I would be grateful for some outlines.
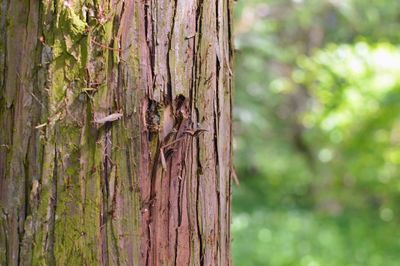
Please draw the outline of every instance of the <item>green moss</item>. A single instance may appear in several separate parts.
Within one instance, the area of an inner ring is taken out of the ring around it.
[[[80,56],[81,54],[80,61],[80,68],[84,70],[86,67],[88,60],[89,40],[88,36],[84,36],[86,37],[83,37],[80,43]],[[86,75],[82,75],[83,78]]]
[[[63,99],[65,95],[65,83],[64,76],[63,61],[62,59],[58,59],[52,73],[52,83],[50,95],[50,100],[53,104],[54,107],[56,105],[55,104]]]
[[[59,23],[60,27],[64,32],[69,34],[75,40],[80,37],[84,34],[88,26],[86,22],[84,21],[77,15],[75,13],[71,8],[64,8],[61,13]]]

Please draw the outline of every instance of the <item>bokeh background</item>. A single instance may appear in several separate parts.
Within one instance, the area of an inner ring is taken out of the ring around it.
[[[315,266],[338,265],[383,266],[400,265],[400,28],[400,0],[239,0],[235,7],[235,41],[236,49],[234,129],[235,168],[241,185],[234,187],[232,231],[233,237],[233,261],[236,266],[268,265],[277,266],[286,265]]]

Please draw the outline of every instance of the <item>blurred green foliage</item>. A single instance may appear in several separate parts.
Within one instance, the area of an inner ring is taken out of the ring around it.
[[[234,143],[237,173],[241,184],[234,189],[233,252],[235,265],[311,265],[400,265],[400,197],[400,46],[400,2],[395,0],[250,0],[238,2],[235,10],[236,72]]]

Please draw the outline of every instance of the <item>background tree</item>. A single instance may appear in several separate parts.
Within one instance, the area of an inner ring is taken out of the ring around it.
[[[400,213],[399,182],[400,162],[399,143],[400,51],[399,46],[400,2],[393,0],[340,0],[251,0],[238,2],[235,29],[237,50],[235,108],[235,149],[236,167],[242,185],[234,190],[233,251],[235,265],[338,265],[397,265],[400,258],[399,231]]]
[[[230,22],[232,1],[125,1],[117,0],[91,1],[5,1],[1,2],[0,75],[0,193],[1,197],[0,242],[0,264],[97,265],[230,265],[231,131],[231,60],[232,54]]]

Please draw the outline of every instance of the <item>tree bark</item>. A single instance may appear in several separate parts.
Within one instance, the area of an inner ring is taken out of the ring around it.
[[[155,0],[73,0],[55,1],[1,0],[0,12],[0,265],[230,265],[231,140],[232,90],[231,60],[232,56],[231,31],[232,0],[181,0],[177,1]]]

